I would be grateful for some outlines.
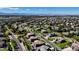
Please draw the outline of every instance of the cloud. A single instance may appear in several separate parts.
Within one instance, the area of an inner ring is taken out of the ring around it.
[[[0,9],[5,9],[14,10],[18,10],[20,8],[14,7],[0,7]]]
[[[20,8],[12,7],[14,8],[11,7],[6,9],[14,10],[18,10]]]

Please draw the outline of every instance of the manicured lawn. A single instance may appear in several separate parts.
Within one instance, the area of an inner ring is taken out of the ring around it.
[[[0,51],[8,51],[8,49],[6,48],[0,48]]]
[[[70,44],[71,43],[67,41],[63,43],[57,43],[57,46],[61,48],[62,49],[68,47]]]
[[[55,39],[51,37],[52,38],[48,38],[49,41],[53,41]]]

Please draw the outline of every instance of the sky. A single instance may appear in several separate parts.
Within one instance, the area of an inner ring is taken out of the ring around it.
[[[79,7],[0,7],[0,13],[22,13],[27,14],[38,15],[42,14],[47,15],[79,15]]]

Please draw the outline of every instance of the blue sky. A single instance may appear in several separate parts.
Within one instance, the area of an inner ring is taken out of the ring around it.
[[[33,15],[37,14],[41,14],[54,15],[64,15],[62,14],[67,15],[79,15],[79,7],[1,7],[0,9],[0,13],[20,13],[31,14],[35,14]]]

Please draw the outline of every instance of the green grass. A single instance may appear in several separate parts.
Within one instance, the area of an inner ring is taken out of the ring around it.
[[[32,47],[30,43],[26,37],[24,37],[24,42],[25,40],[24,44],[26,48],[30,51],[32,50]]]
[[[75,40],[79,41],[79,36],[74,35],[73,37]]]
[[[8,49],[6,48],[0,48],[0,51],[8,51]]]
[[[9,43],[12,49],[12,51],[15,51],[15,49],[17,45],[15,41],[11,40],[10,43]]]
[[[57,46],[61,48],[61,49],[66,48],[70,45],[70,42],[67,41],[63,43],[57,43]]]
[[[7,29],[4,33],[5,36],[8,36],[9,32]]]
[[[53,41],[55,39],[51,37],[52,38],[48,38],[49,41]]]
[[[10,45],[12,49],[13,52],[15,50],[13,45],[10,41]]]

